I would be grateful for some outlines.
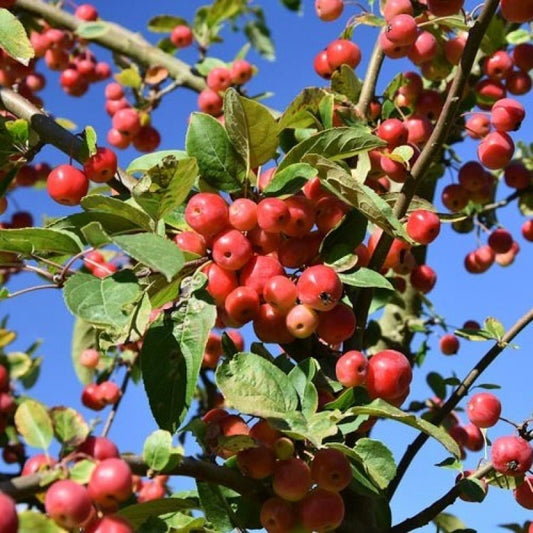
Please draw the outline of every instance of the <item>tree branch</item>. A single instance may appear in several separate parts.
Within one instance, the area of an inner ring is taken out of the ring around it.
[[[380,70],[384,59],[384,55],[378,38],[376,40],[365,76],[357,107],[358,112],[364,117],[367,113],[370,103],[374,97]]]
[[[126,56],[145,66],[161,66],[167,69],[169,75],[182,85],[198,92],[206,87],[204,78],[193,74],[189,65],[182,61],[147,42],[142,36],[114,23],[104,21],[108,26],[108,30],[102,35],[91,41],[118,54]],[[39,0],[17,0],[15,7],[32,14],[41,17],[52,25],[75,31],[81,25],[83,21],[51,4],[46,3]]]
[[[507,332],[503,337],[494,344],[473,368],[444,404],[429,421],[437,427],[468,393],[469,389],[481,374],[503,351],[508,344],[528,325],[533,321],[533,307],[518,320]],[[390,484],[388,488],[388,497],[391,499],[400,482],[412,461],[418,452],[428,439],[428,435],[421,432],[408,447],[398,465],[397,472],[395,477]]]
[[[394,214],[398,219],[404,216],[419,184],[424,178],[446,139],[452,126],[455,122],[459,111],[462,96],[482,39],[499,5],[499,0],[487,0],[479,17],[470,30],[462,57],[456,71],[442,111],[430,137],[426,143],[404,184],[393,209]],[[356,344],[359,349],[363,343],[364,328],[368,317],[368,310],[372,301],[373,289],[365,289],[360,292],[356,307],[356,319],[358,326]],[[384,261],[394,238],[383,231],[370,261],[369,268],[379,271]]]
[[[184,457],[180,464],[170,470],[162,472],[166,474],[190,477],[200,480],[214,483],[227,487],[248,498],[256,500],[263,500],[267,495],[266,490],[262,483],[245,477],[237,470],[189,457]],[[9,480],[0,482],[0,491],[8,494],[16,500],[23,501],[28,498],[43,490],[43,482],[46,478],[46,474],[33,474],[27,476],[15,477]],[[150,469],[139,455],[124,455],[123,458],[129,465],[134,475],[146,476]]]
[[[83,150],[83,141],[78,137],[59,125],[56,121],[19,94],[12,90],[4,87],[0,87],[0,107],[8,111],[14,115],[27,121],[32,129],[39,137],[40,141],[53,145],[61,151],[78,162],[83,163],[84,159]],[[108,182],[111,187],[121,193],[129,193],[132,187],[136,184],[136,180],[130,176],[123,170],[118,170],[119,179],[114,178]]]
[[[455,484],[451,489],[440,498],[430,505],[415,515],[392,527],[387,533],[406,533],[423,526],[427,524],[445,509],[453,503],[461,493],[461,488],[459,484]],[[492,463],[488,463],[480,468],[474,473],[467,477],[476,479],[480,479],[489,474],[493,469]]]

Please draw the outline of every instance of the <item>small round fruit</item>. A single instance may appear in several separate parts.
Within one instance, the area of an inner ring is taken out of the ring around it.
[[[311,471],[308,465],[301,459],[293,457],[285,460],[278,461],[275,465],[272,480],[272,489],[277,496],[289,501],[297,501],[302,499],[307,493],[311,487],[312,483],[311,475]]]
[[[341,524],[344,517],[345,511],[344,503],[342,497],[336,492],[332,492],[318,487],[308,493],[298,506],[300,520],[306,531],[310,531],[322,533],[336,530]]]
[[[334,70],[345,64],[354,69],[357,67],[361,60],[361,52],[359,47],[351,41],[346,39],[337,39],[329,44],[326,50],[328,62],[333,71]]]
[[[466,411],[469,419],[474,425],[480,428],[486,428],[494,426],[498,422],[502,408],[500,400],[492,394],[487,392],[479,392],[481,393],[474,394],[467,403]]]
[[[377,353],[370,358],[368,368],[366,379],[366,387],[371,398],[381,398],[387,400],[395,400],[403,396],[409,388],[412,378],[412,370],[409,361],[405,355],[395,350],[388,349]]]
[[[131,470],[129,466],[123,459],[117,458],[110,458],[102,461],[96,466],[91,475],[88,486],[88,491],[90,496],[93,501],[104,508],[115,508],[118,503],[127,500],[132,493],[133,487],[133,482]]]
[[[341,280],[338,275],[332,268],[325,265],[314,265],[304,270],[297,282],[298,293],[298,297],[301,303],[305,304],[319,311],[327,311],[333,309],[337,304],[341,298],[343,289]]]
[[[179,25],[174,27],[170,35],[170,39],[172,43],[177,48],[185,48],[191,45],[193,41],[193,32],[188,26],[184,25]]]
[[[337,379],[344,387],[355,387],[364,384],[368,369],[368,360],[362,352],[355,350],[350,350],[342,355],[337,361],[335,369]]]
[[[47,181],[47,190],[52,199],[61,204],[71,206],[78,205],[83,197],[87,194],[89,187],[89,181],[87,177],[83,172],[68,164],[64,164],[53,169],[48,176]]]
[[[350,483],[352,479],[352,473],[350,463],[344,454],[338,450],[329,448],[325,448],[317,451],[311,463],[311,473],[312,479],[320,488],[334,492],[339,492],[347,487]]]
[[[499,472],[511,476],[519,476],[531,468],[533,461],[533,449],[529,442],[517,436],[511,435],[500,437],[493,441],[491,449],[491,458],[494,469]]]
[[[333,21],[339,18],[342,14],[344,7],[344,0],[315,0],[315,10],[318,16],[321,20],[326,22]]]
[[[92,509],[92,503],[87,490],[85,487],[71,480],[58,480],[50,486],[46,492],[45,501],[44,503],[46,512],[60,527],[70,529],[81,526],[88,518]]]
[[[452,333],[443,335],[439,341],[439,345],[441,352],[445,355],[453,355],[457,353],[459,349],[459,339]]]
[[[14,500],[6,494],[0,492],[0,530],[3,533],[17,533],[19,524],[18,517]]]
[[[84,164],[84,172],[88,179],[96,183],[105,183],[112,179],[117,170],[117,158],[115,153],[111,150],[101,146]]]
[[[275,496],[265,501],[261,507],[260,516],[260,521],[262,525],[268,533],[286,533],[292,530],[296,524],[297,518],[297,514],[293,504],[279,497]]]
[[[514,489],[513,493],[514,497],[518,504],[527,509],[533,510],[533,476],[530,475],[525,477],[523,482]]]

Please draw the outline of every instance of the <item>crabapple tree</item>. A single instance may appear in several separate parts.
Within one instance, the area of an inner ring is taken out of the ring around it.
[[[486,0],[476,6],[465,0],[386,0],[357,3],[344,0],[281,0],[279,9],[310,12],[330,36],[305,67],[316,77],[313,86],[296,87],[290,103],[277,110],[264,101],[280,80],[261,78],[262,58],[274,57],[272,1],[214,0],[183,15],[154,13],[145,26],[160,42],[100,15],[106,5],[36,0],[0,0],[0,298],[8,302],[32,292],[60,294],[74,321],[71,355],[83,410],[60,403],[45,405],[31,390],[47,361],[36,355],[37,343],[25,351],[11,349],[16,336],[4,318],[0,330],[0,531],[5,533],[230,531],[403,533],[433,524],[440,532],[473,531],[447,509],[458,499],[483,503],[489,491],[506,491],[516,508],[533,509],[533,419],[508,410],[505,394],[478,377],[515,346],[515,339],[533,320],[533,309],[525,310],[507,330],[494,315],[466,320],[462,326],[438,314],[431,300],[442,268],[431,262],[431,246],[457,232],[476,244],[459,263],[471,279],[521,260],[520,248],[533,240],[533,147],[523,141],[531,91],[533,0]],[[447,459],[426,465],[417,480],[430,500],[406,518],[396,514],[394,504],[422,447],[430,438]],[[121,417],[133,428],[139,416],[123,403],[133,386],[142,389],[156,428],[133,450],[113,441],[110,430]],[[102,131],[89,121],[77,134],[67,115],[98,89],[108,124]],[[171,115],[187,90],[196,94],[183,138],[159,125],[157,109]],[[444,376],[432,366],[437,359],[452,361],[473,345],[482,347],[464,375]],[[59,210],[38,223],[44,211],[22,209],[18,193],[31,187]],[[426,482],[429,470],[456,469],[441,493]],[[396,458],[391,450],[395,439],[381,427],[415,435]],[[512,531],[532,533],[533,523],[522,519],[503,525]],[[238,43],[229,60],[217,57],[223,39]],[[517,228],[503,222],[510,209],[523,219]],[[52,165],[44,160],[49,145],[62,163]],[[182,476],[192,479],[191,490],[177,490]],[[260,95],[252,89],[254,83],[264,83]],[[101,411],[102,420],[83,415]]]

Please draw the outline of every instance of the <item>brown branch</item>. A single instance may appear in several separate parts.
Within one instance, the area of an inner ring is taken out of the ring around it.
[[[437,426],[449,415],[462,399],[467,395],[470,388],[481,374],[503,351],[510,342],[528,325],[533,321],[533,307],[525,314],[507,331],[505,335],[492,346],[473,368],[444,404],[429,421],[433,424]],[[388,497],[391,499],[400,482],[412,461],[418,452],[428,439],[428,435],[421,432],[408,447],[398,465],[397,472],[395,477],[390,484],[388,488]]]
[[[431,135],[420,154],[401,190],[393,210],[394,215],[399,219],[404,216],[419,184],[424,178],[440,150],[457,118],[460,107],[462,95],[464,91],[482,39],[499,5],[499,0],[487,0],[479,17],[470,30],[462,57],[456,71],[449,91],[441,113]],[[368,316],[368,311],[374,294],[371,288],[360,291],[356,307],[356,318],[358,326],[356,333],[355,345],[360,348],[363,344],[364,329]],[[368,267],[379,272],[394,238],[383,231]]]
[[[368,108],[374,96],[377,83],[381,67],[384,59],[384,55],[378,38],[375,43],[374,48],[372,52],[363,83],[357,106],[357,110],[363,118],[367,114]]]
[[[102,35],[93,39],[95,43],[120,55],[126,56],[147,67],[156,66],[161,66],[167,69],[169,75],[182,85],[198,92],[206,88],[205,81],[202,77],[193,74],[189,65],[182,61],[147,42],[143,37],[136,33],[132,32],[121,26],[107,21],[103,21],[108,25],[108,30]],[[75,31],[84,22],[74,16],[50,4],[37,0],[17,0],[15,7],[32,14],[41,17],[52,25]]]
[[[19,94],[8,88],[0,87],[0,107],[8,111],[14,115],[27,121],[32,129],[39,137],[40,141],[53,145],[61,151],[78,162],[83,163],[84,159],[84,148],[83,141],[58,124],[56,121]],[[136,180],[123,171],[119,171],[120,179],[114,178],[108,182],[111,187],[121,193],[128,193],[135,184]]]
[[[172,469],[164,471],[165,474],[190,477],[200,480],[214,483],[227,487],[248,498],[256,500],[262,500],[267,496],[266,491],[262,483],[245,477],[237,470],[189,457],[184,457],[180,463]],[[46,474],[33,474],[27,476],[15,477],[9,480],[0,482],[0,491],[8,494],[16,500],[23,501],[31,497],[42,490]],[[129,465],[134,474],[144,476],[149,472],[149,468],[139,455],[126,455],[122,457]]]
[[[387,533],[405,533],[426,525],[445,509],[453,503],[461,493],[461,488],[459,484],[455,484],[451,489],[440,498],[430,505],[412,517],[407,519],[391,528]],[[480,479],[492,472],[493,467],[491,462],[481,467],[468,477],[471,479]]]

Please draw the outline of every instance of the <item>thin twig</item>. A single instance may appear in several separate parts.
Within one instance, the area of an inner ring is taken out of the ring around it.
[[[124,396],[131,376],[131,372],[129,368],[128,368],[124,376],[120,390],[121,390],[121,394],[119,398],[110,411],[101,434],[101,436],[106,437],[111,429],[111,426],[115,418],[122,399]]]
[[[462,399],[467,395],[470,388],[481,374],[503,351],[510,342],[527,326],[533,321],[533,307],[528,312],[518,319],[516,323],[509,329],[505,335],[492,346],[473,368],[444,404],[433,416],[429,421],[433,424],[437,426],[449,415]],[[390,484],[388,488],[388,499],[392,498],[399,484],[415,456],[428,439],[428,435],[420,433],[408,447],[398,465],[397,472],[395,477]]]
[[[34,286],[19,290],[9,294],[7,297],[12,298],[28,293],[44,289],[56,289],[60,288],[60,286],[56,284],[42,284],[44,285],[40,285]]]

